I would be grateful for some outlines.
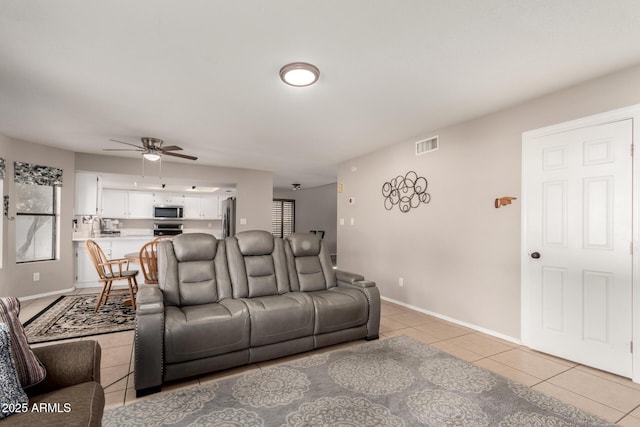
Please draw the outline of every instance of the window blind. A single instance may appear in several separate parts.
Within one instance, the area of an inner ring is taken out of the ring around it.
[[[285,237],[295,232],[295,200],[285,199],[274,199],[272,203],[272,234],[277,237]]]

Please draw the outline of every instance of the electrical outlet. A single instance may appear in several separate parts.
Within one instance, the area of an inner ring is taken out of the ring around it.
[[[33,275],[33,281],[36,282],[40,280],[40,273],[38,272],[34,272]]]
[[[399,279],[398,283],[399,287],[404,287],[404,279],[403,277],[399,277]]]

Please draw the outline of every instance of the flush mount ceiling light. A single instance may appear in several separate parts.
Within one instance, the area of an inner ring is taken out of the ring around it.
[[[147,160],[154,162],[159,160],[160,159],[160,155],[155,153],[150,152],[148,153],[143,153],[142,156]]]
[[[297,183],[293,183],[295,184],[292,184],[292,190],[296,191],[297,190],[301,189],[301,184]]]
[[[319,69],[312,64],[301,62],[294,62],[286,65],[282,67],[279,74],[283,82],[289,85],[297,87],[303,87],[312,85],[318,80],[320,73]]]

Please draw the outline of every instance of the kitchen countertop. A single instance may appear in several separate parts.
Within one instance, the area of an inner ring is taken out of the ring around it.
[[[73,236],[72,241],[77,242],[81,242],[86,241],[91,239],[94,240],[142,240],[147,239],[151,240],[155,238],[152,234],[136,235],[120,235],[107,234],[103,235],[97,235],[93,237],[84,235]]]

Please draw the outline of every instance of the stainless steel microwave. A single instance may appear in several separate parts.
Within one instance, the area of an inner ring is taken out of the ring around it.
[[[183,219],[184,211],[184,207],[182,206],[155,205],[153,208],[154,210],[154,219],[169,219],[174,220],[178,219]]]

